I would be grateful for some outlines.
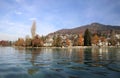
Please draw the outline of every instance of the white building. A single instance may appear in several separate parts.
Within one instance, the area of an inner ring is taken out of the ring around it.
[[[53,40],[53,38],[52,37],[48,37],[45,42],[44,45],[44,46],[48,47],[46,46],[52,46]]]

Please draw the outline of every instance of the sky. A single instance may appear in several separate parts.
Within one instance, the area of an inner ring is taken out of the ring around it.
[[[40,35],[40,36],[49,34],[50,33],[56,31],[60,29],[69,28],[73,28],[78,27],[84,25],[90,24],[94,22],[97,22],[103,24],[111,25],[115,25],[120,26],[120,0],[0,0],[0,40],[16,40],[20,37],[25,38],[26,35],[29,35],[31,38],[31,27],[34,20],[36,21],[36,33]]]

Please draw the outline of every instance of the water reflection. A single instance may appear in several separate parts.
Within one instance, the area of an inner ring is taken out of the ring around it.
[[[84,57],[83,56],[84,60],[83,60],[85,64],[87,64],[93,66],[104,66],[112,63],[116,61],[117,60],[118,60],[116,57],[116,53],[117,53],[114,48],[112,52],[111,49],[109,49],[105,47],[103,48],[88,48],[84,49],[84,53],[83,51],[84,55],[83,53]]]
[[[65,65],[70,65],[72,62],[75,63],[85,64],[89,66],[106,66],[110,64],[114,63],[118,60],[119,62],[119,58],[117,54],[120,51],[116,51],[117,49],[101,48],[88,48],[72,49],[58,49],[60,48],[55,49],[47,48],[42,49],[38,48],[40,49],[25,49],[26,56],[26,60],[30,61],[33,66],[46,67],[47,67],[54,64]]]
[[[33,48],[27,48],[26,50],[25,48],[26,56],[26,60],[28,60],[32,65],[32,67],[29,67],[27,70],[27,72],[31,75],[32,75],[38,72],[39,70],[40,69],[36,68],[37,64],[36,65],[37,57],[40,56],[41,51],[40,47],[39,49]]]
[[[89,75],[89,78],[106,78],[106,77],[103,76],[108,76],[107,78],[111,78],[108,73],[113,73],[113,70],[116,75],[116,72],[120,72],[120,48],[109,48],[103,47],[105,48],[61,48],[63,49],[59,48],[17,48],[13,49],[9,48],[8,49],[11,53],[6,52],[7,47],[4,51],[4,49],[1,50],[5,53],[0,52],[1,56],[0,54],[0,74],[1,72],[5,75],[7,72],[9,73],[7,74],[8,76],[11,70],[13,72],[24,73],[25,76],[26,74],[25,78],[47,78],[80,78],[80,77],[84,78],[88,78]],[[13,64],[17,64],[16,66]],[[4,68],[2,67],[3,65],[4,67]],[[2,72],[4,71],[6,71],[6,72]],[[10,61],[13,60],[12,62]],[[10,63],[5,63],[8,62]],[[115,77],[118,78],[120,77]],[[7,56],[7,60],[6,58]],[[11,68],[10,66],[11,64]],[[9,55],[11,56],[8,56]]]
[[[37,56],[40,56],[41,51],[40,47],[39,49],[25,49],[26,55],[29,55],[30,53],[31,57],[29,59],[32,65],[35,65],[35,61],[37,60]]]

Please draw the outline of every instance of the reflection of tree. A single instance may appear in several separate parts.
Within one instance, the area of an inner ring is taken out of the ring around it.
[[[25,48],[23,47],[14,47],[14,49],[19,51],[20,52],[24,51]]]
[[[92,53],[91,48],[85,48],[84,53],[84,59],[85,61],[84,62],[85,64],[93,62],[92,61]]]
[[[41,53],[41,49],[39,48],[40,49],[36,48],[31,48],[33,49],[26,49],[26,53],[29,52],[31,53],[31,59],[29,59],[34,66],[35,61],[37,60],[37,56]]]
[[[117,54],[116,56],[117,52],[120,52],[116,50],[118,49],[116,48],[110,48],[108,51],[107,49],[108,53],[107,51],[108,56],[107,56],[109,60],[117,60],[116,58]]]
[[[84,61],[84,49],[82,48],[80,48],[79,57],[80,55],[80,61],[78,62],[83,63]]]
[[[31,76],[32,75],[38,71],[38,69],[33,68],[29,68],[31,69],[28,69],[28,72]]]
[[[34,67],[30,68],[27,70],[29,74],[33,75],[34,74],[39,70],[37,69],[35,63],[37,59],[37,55],[38,57],[41,52],[41,49],[39,48],[40,49],[36,48],[29,48],[31,49],[26,49],[27,56],[30,52],[31,57],[28,59],[31,63],[33,66]]]
[[[92,50],[92,58],[94,62],[98,62],[99,60],[99,49],[95,47],[93,47]]]
[[[101,48],[92,48],[92,53],[93,65],[96,66],[107,66],[115,61],[116,59],[115,55],[117,51],[114,51],[116,50],[112,48],[110,49],[106,48],[108,47],[105,47]]]

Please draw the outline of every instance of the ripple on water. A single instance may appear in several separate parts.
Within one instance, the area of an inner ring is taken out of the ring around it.
[[[85,49],[81,50],[77,49],[78,50],[71,50],[71,52],[68,52],[68,50],[59,49],[59,51],[55,49],[53,50],[54,49],[47,50],[41,49],[41,51],[31,50],[25,50],[19,51],[18,49],[14,49],[10,50],[10,48],[3,48],[2,51],[3,51],[2,53],[0,49],[1,56],[0,54],[0,78],[114,78],[120,78],[120,73],[119,69],[120,69],[119,65],[120,63],[119,58],[119,54],[117,54],[116,50],[113,49],[113,52],[103,52],[101,56],[97,56],[102,52],[99,52],[99,50],[92,50],[90,49],[85,52],[86,51]],[[110,62],[107,60],[111,60],[113,59],[118,60],[116,63],[108,64]],[[116,55],[117,55],[117,57],[113,57]],[[96,52],[91,52],[94,51]],[[100,51],[102,51],[101,49]]]
[[[120,66],[119,66],[115,64],[111,64],[107,66],[108,69],[113,71],[120,72]]]

